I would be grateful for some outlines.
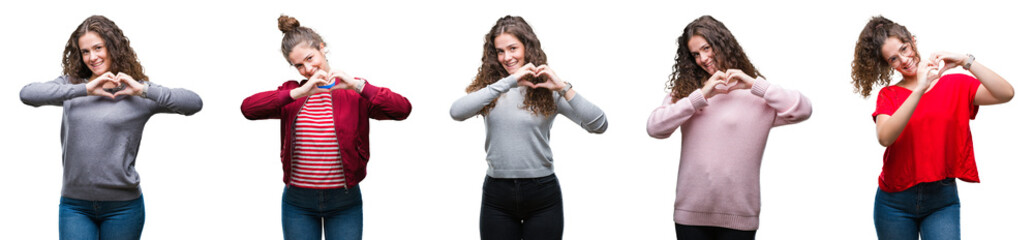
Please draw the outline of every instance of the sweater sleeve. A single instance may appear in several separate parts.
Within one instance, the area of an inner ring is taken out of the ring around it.
[[[677,128],[687,121],[700,109],[705,107],[709,104],[704,97],[702,91],[697,89],[688,96],[673,103],[670,95],[666,96],[661,106],[655,109],[648,118],[647,125],[647,133],[652,137],[660,139],[668,138]]]
[[[149,85],[147,91],[146,98],[154,101],[157,106],[157,112],[164,113],[175,113],[190,116],[200,111],[204,105],[199,95],[192,91],[180,88],[169,88],[153,83],[145,83]]]
[[[44,105],[50,105],[61,106],[65,100],[88,95],[85,83],[81,84],[73,84],[69,81],[68,76],[61,76],[51,81],[31,83],[23,87],[20,93],[21,101],[25,104],[30,106],[37,107]]]
[[[771,84],[766,80],[762,78],[758,78],[753,85],[750,92],[755,95],[763,98],[768,106],[776,110],[776,117],[774,121],[773,127],[784,125],[797,123],[806,120],[811,116],[812,108],[810,101],[796,90],[783,89],[777,85]]]
[[[600,134],[606,131],[608,124],[607,119],[604,113],[601,109],[584,98],[579,94],[577,94],[569,101],[558,94],[553,94],[556,98],[558,112],[579,125],[588,132]]]
[[[293,81],[288,81],[282,85],[276,90],[268,91],[257,93],[244,99],[241,106],[241,111],[245,118],[250,120],[269,119],[281,119],[281,108],[295,100],[290,95],[290,91],[298,85]]]
[[[467,94],[454,102],[450,109],[450,114],[454,120],[459,121],[465,120],[478,114],[482,109],[504,93],[517,86],[517,78],[513,77],[506,77],[486,87],[474,92]]]
[[[384,88],[375,86],[371,84],[367,81],[360,95],[364,98],[370,101],[371,105],[369,110],[370,114],[370,118],[381,120],[391,119],[392,120],[403,120],[408,117],[412,109],[411,104],[408,99],[396,93],[385,87]]]

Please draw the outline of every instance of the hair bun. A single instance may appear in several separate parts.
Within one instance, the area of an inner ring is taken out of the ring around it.
[[[296,30],[300,25],[299,21],[293,17],[288,16],[284,15],[281,15],[278,19],[278,27],[281,31],[285,33]]]

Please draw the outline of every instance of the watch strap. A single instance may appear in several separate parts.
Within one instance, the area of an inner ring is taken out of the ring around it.
[[[566,96],[566,93],[574,86],[569,82],[565,82],[565,87],[559,92],[561,96],[561,97]]]
[[[964,69],[968,71],[971,67],[973,63],[975,60],[975,56],[974,56],[971,54],[967,54],[968,58],[965,61],[964,65],[962,66],[963,68]]]

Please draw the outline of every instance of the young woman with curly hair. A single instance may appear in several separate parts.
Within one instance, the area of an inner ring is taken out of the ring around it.
[[[852,79],[856,91],[867,98],[875,85],[888,85],[894,70],[903,76],[896,84],[882,88],[878,94],[876,110],[872,114],[879,143],[886,148],[874,205],[874,221],[879,239],[916,239],[921,235],[923,239],[960,239],[959,201],[955,178],[970,182],[979,182],[975,161],[969,121],[975,118],[979,106],[1009,102],[1015,91],[1006,80],[974,59],[974,55],[935,51],[928,59],[922,59],[918,51],[916,38],[903,26],[881,16],[872,18],[863,29],[856,44],[855,55],[852,65]],[[961,67],[974,75],[956,74],[943,75],[945,71],[956,67]]]
[[[203,100],[190,90],[168,88],[150,82],[127,38],[116,24],[104,16],[95,15],[84,20],[71,35],[65,47],[62,63],[64,75],[52,81],[27,84],[20,92],[21,99],[25,104],[36,107],[44,105],[63,106],[62,137],[63,185],[59,208],[59,234],[61,239],[139,239],[143,228],[145,212],[139,176],[135,169],[135,162],[145,124],[156,113],[175,113],[189,116],[201,110]]]
[[[762,157],[770,129],[774,127],[801,122],[811,117],[810,101],[797,91],[784,89],[764,79],[747,57],[735,38],[722,22],[706,15],[687,24],[678,40],[677,56],[667,85],[671,92],[651,114],[647,123],[647,132],[652,138],[667,139],[677,128],[681,128],[682,148],[678,173],[674,217],[677,239],[753,239],[758,228],[760,207],[760,169]]]
[[[486,127],[486,157],[489,167],[484,181],[480,225],[481,239],[558,239],[562,238],[563,222],[562,198],[558,181],[554,173],[552,153],[549,145],[550,131],[557,114],[564,115],[590,133],[603,133],[607,127],[607,120],[602,110],[578,94],[568,82],[561,80],[548,65],[540,43],[532,29],[522,17],[506,16],[499,19],[485,36],[482,64],[474,80],[466,89],[467,95],[455,101],[450,110],[453,119],[460,121],[479,115],[483,116]]]
[[[319,34],[307,27],[301,27],[296,18],[280,15],[278,25],[283,34],[281,50],[284,57],[305,79],[298,81],[287,81],[275,90],[257,93],[243,100],[241,107],[242,114],[248,119],[281,119],[281,159],[285,188],[282,197],[282,226],[284,239],[320,239],[324,232],[327,239],[361,239],[363,227],[362,195],[358,184],[366,177],[366,167],[369,160],[369,119],[386,120],[405,120],[412,110],[409,100],[385,87],[378,87],[361,78],[353,77],[339,69],[331,68],[326,58],[327,46]]]

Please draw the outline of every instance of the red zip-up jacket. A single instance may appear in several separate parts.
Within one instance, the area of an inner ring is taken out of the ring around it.
[[[386,120],[384,119],[405,120],[411,112],[411,105],[408,99],[386,88],[377,87],[367,82],[360,94],[352,90],[339,89],[331,91],[332,107],[336,134],[343,165],[347,188],[352,188],[366,177],[366,167],[370,156],[369,145],[369,119]],[[297,116],[308,97],[295,100],[290,95],[290,91],[306,83],[291,80],[284,83],[276,90],[257,93],[243,100],[241,107],[242,114],[249,120],[268,119],[281,119],[281,161],[284,174],[282,179],[286,185],[290,178],[294,139],[294,127]]]

